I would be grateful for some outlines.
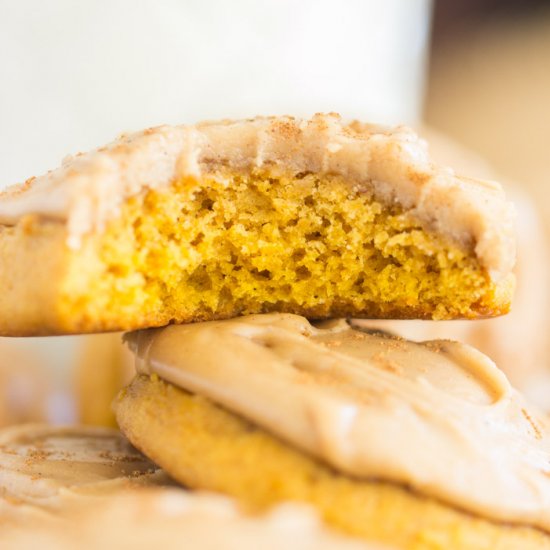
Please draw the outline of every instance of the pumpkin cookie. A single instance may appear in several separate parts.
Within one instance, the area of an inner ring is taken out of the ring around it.
[[[490,359],[469,346],[445,340],[415,343],[377,331],[363,331],[346,321],[331,321],[315,326],[299,316],[275,314],[136,332],[127,337],[137,356],[139,375],[115,402],[118,423],[128,439],[175,478],[190,487],[218,491],[235,497],[252,510],[261,510],[287,500],[313,504],[328,524],[346,533],[407,549],[550,549],[550,437],[546,418],[524,401]]]
[[[55,334],[125,330],[275,311],[301,314],[313,319],[339,316],[442,319],[491,317],[508,312],[513,286],[514,245],[512,208],[497,183],[458,176],[430,160],[425,143],[408,128],[343,123],[337,115],[318,115],[309,120],[279,117],[154,128],[122,137],[105,147],[67,159],[61,168],[0,193],[0,312],[0,335]]]

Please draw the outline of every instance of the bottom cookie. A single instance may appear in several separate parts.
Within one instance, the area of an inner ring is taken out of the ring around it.
[[[262,510],[284,501],[295,501],[313,505],[328,524],[344,533],[410,550],[428,549],[493,550],[541,549],[550,548],[550,535],[533,528],[499,523],[474,516],[429,498],[418,495],[393,483],[356,479],[340,473],[299,451],[240,417],[225,410],[205,398],[193,395],[155,377],[138,376],[129,387],[122,391],[115,403],[117,419],[122,430],[132,443],[176,479],[189,487],[216,491],[233,496],[251,510]]]

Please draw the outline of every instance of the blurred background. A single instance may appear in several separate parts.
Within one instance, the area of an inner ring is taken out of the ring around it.
[[[87,150],[112,140],[117,134],[159,124],[191,123],[203,119],[253,116],[257,114],[291,114],[309,116],[318,111],[338,111],[346,118],[413,125],[429,141],[434,158],[466,174],[501,180],[517,205],[520,252],[517,271],[519,286],[513,314],[501,319],[476,322],[391,322],[391,330],[416,339],[443,337],[468,341],[492,357],[516,385],[545,408],[550,409],[550,361],[547,348],[549,293],[548,245],[550,198],[546,198],[549,177],[550,89],[550,2],[530,0],[299,0],[89,0],[75,3],[69,0],[0,0],[0,152],[0,188],[56,167],[65,155]],[[82,337],[23,339],[0,338],[0,424],[43,419],[58,423],[78,420],[102,425],[112,422],[109,403],[115,391],[131,375],[131,363],[117,334]]]

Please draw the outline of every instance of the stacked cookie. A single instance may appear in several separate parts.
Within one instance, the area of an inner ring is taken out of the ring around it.
[[[2,334],[20,335],[133,330],[125,337],[136,358],[138,375],[114,403],[118,423],[129,440],[173,478],[192,490],[208,490],[231,496],[253,515],[290,501],[312,506],[328,526],[346,535],[403,548],[550,548],[550,437],[545,419],[518,394],[491,360],[467,345],[443,340],[417,343],[359,325],[352,318],[478,319],[507,313],[513,290],[514,239],[513,210],[498,184],[461,177],[431,161],[426,146],[411,130],[341,122],[336,115],[319,115],[308,121],[287,117],[157,128],[123,137],[104,148],[70,159],[59,169],[0,195],[2,281]]]

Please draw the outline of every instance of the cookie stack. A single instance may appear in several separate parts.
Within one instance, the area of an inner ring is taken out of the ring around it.
[[[490,359],[469,346],[452,341],[409,342],[393,334],[359,325],[352,319],[479,319],[507,313],[514,286],[514,214],[499,184],[463,177],[431,161],[425,144],[409,129],[343,122],[335,115],[318,115],[309,120],[279,117],[151,129],[122,137],[104,148],[68,159],[61,168],[0,195],[0,275],[1,333],[10,335],[61,334],[123,330],[136,359],[137,376],[113,404],[120,428],[134,446],[186,488],[227,494],[254,515],[290,501],[313,507],[328,527],[345,535],[404,549],[550,548],[550,436],[545,419],[517,393]]]

